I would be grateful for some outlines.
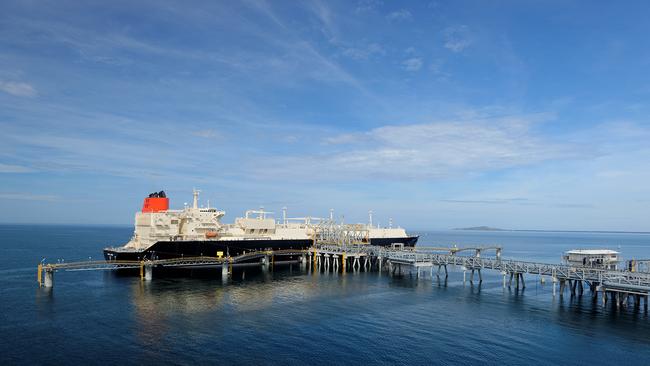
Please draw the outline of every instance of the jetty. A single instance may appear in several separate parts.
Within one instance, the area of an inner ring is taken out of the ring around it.
[[[387,256],[391,272],[401,274],[405,271],[418,277],[428,271],[434,276],[434,268],[437,268],[436,276],[440,276],[440,269],[444,268],[445,276],[447,276],[447,267],[452,266],[461,268],[463,272],[463,280],[466,281],[466,273],[470,272],[470,282],[474,282],[474,274],[478,273],[478,280],[482,282],[482,271],[487,270],[498,271],[503,277],[503,288],[512,286],[514,277],[516,289],[525,288],[524,274],[550,277],[552,284],[552,292],[554,297],[558,292],[562,296],[567,288],[571,295],[582,294],[587,286],[595,299],[599,292],[604,306],[611,299],[617,307],[627,305],[629,300],[633,300],[636,306],[640,306],[642,299],[645,312],[648,308],[648,296],[650,292],[650,273],[625,270],[603,269],[581,266],[575,266],[560,264],[553,264],[503,259],[498,255],[494,257],[481,257],[479,249],[474,256],[464,256],[452,254],[431,253],[415,251],[388,251]]]
[[[154,271],[178,268],[192,269],[205,268],[221,269],[221,277],[225,284],[231,276],[234,268],[256,266],[268,271],[280,264],[299,264],[301,268],[312,272],[340,272],[375,271],[393,276],[410,276],[418,279],[448,277],[450,268],[463,273],[463,282],[483,282],[483,271],[495,271],[501,275],[503,286],[522,290],[526,288],[525,275],[540,275],[542,283],[551,280],[553,296],[563,296],[566,291],[572,296],[582,295],[587,287],[594,299],[600,298],[605,306],[611,301],[617,307],[624,307],[631,303],[647,311],[650,292],[650,273],[631,270],[606,269],[564,264],[555,264],[503,259],[501,246],[437,247],[406,247],[399,245],[383,247],[349,241],[343,244],[331,243],[316,243],[308,249],[298,249],[255,251],[232,257],[193,257],[136,261],[95,261],[44,263],[38,264],[37,275],[39,286],[51,289],[54,285],[54,272],[61,271],[103,270],[139,270],[142,281],[153,281]]]

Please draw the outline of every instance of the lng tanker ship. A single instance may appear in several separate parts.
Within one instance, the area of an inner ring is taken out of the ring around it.
[[[208,207],[199,207],[199,191],[193,190],[193,206],[186,206],[181,210],[169,210],[169,200],[164,191],[153,193],[144,199],[143,209],[135,214],[135,229],[132,238],[122,247],[104,248],[104,256],[106,260],[125,260],[160,259],[197,256],[215,256],[228,255],[233,256],[246,252],[257,250],[303,249],[311,246],[314,242],[318,228],[324,222],[331,224],[333,219],[331,210],[329,221],[319,218],[286,218],[286,209],[283,209],[283,219],[277,221],[264,209],[246,211],[244,217],[237,218],[233,224],[225,224],[220,221],[226,212]],[[416,243],[419,237],[408,235],[403,228],[382,228],[372,225],[371,215],[369,224],[354,225],[362,228],[366,234],[362,241],[368,244],[382,246],[388,246],[395,243],[413,247]]]

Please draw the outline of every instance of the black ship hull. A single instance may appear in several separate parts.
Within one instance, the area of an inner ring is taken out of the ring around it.
[[[304,249],[309,248],[314,242],[309,239],[294,240],[286,239],[275,240],[269,239],[256,239],[252,240],[186,241],[160,241],[143,251],[128,251],[118,248],[108,248],[104,250],[104,256],[107,261],[124,260],[136,261],[147,259],[168,259],[182,257],[215,256],[224,255],[236,256],[245,252],[261,250]],[[417,243],[418,236],[399,238],[371,238],[369,244],[379,246],[389,246],[393,244],[402,244],[406,247],[413,247]]]

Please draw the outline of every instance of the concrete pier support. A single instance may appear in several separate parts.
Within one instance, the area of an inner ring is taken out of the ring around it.
[[[519,273],[515,273],[515,288],[518,289],[520,288],[519,278],[520,279]]]
[[[570,289],[571,291],[571,295],[573,296],[577,295],[576,294],[577,283],[580,281],[573,280],[569,280]]]
[[[144,265],[144,280],[147,281],[151,281],[153,276],[152,275],[153,270],[153,266],[151,263],[147,263],[147,261]]]
[[[222,283],[227,283],[228,279],[228,274],[229,276],[228,269],[228,263],[229,262],[225,261],[222,263],[221,270]]]
[[[270,269],[269,258],[268,254],[261,258],[262,265],[262,269],[266,271]]]
[[[557,281],[558,281],[556,277],[552,277],[552,292],[554,297],[556,294],[556,287]]]
[[[475,271],[478,273],[479,281],[480,284],[482,281],[482,275],[480,267],[479,269],[471,269],[470,278],[470,283],[473,283],[474,281],[474,277]]]
[[[54,284],[54,270],[53,270],[49,268],[45,268],[44,273],[44,281],[43,283],[44,287],[48,288],[52,288]]]

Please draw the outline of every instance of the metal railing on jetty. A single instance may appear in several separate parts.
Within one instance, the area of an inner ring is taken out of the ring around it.
[[[222,268],[222,276],[227,278],[232,272],[233,267],[257,265],[268,266],[277,263],[295,263],[306,262],[305,255],[308,251],[300,249],[286,249],[271,251],[253,251],[232,257],[210,257],[206,256],[192,257],[182,257],[166,259],[157,259],[137,261],[89,261],[48,263],[40,263],[37,268],[37,279],[40,287],[54,287],[54,272],[59,271],[111,270],[140,269],[141,280],[152,280],[153,268],[181,268],[185,269],[202,268]]]
[[[582,294],[586,285],[594,298],[600,293],[604,305],[611,299],[617,306],[626,306],[631,299],[637,307],[643,299],[643,308],[647,311],[650,288],[650,273],[624,270],[610,270],[586,267],[502,259],[502,248],[497,246],[451,247],[420,247],[410,248],[397,245],[382,247],[360,243],[330,244],[316,244],[310,248],[269,251],[255,251],[232,257],[192,257],[138,261],[93,261],[47,264],[38,264],[38,285],[52,288],[54,271],[139,269],[142,280],[152,281],[154,268],[221,268],[222,280],[227,281],[234,267],[245,266],[261,266],[267,270],[280,263],[299,263],[301,268],[316,271],[334,271],[344,273],[348,271],[387,271],[391,275],[401,276],[407,274],[420,278],[428,275],[440,277],[443,273],[447,278],[449,266],[462,270],[464,283],[470,273],[469,281],[474,282],[474,274],[478,273],[478,282],[482,281],[482,270],[498,271],[503,277],[503,287],[514,285],[515,289],[525,288],[524,275],[540,275],[543,282],[549,277],[552,282],[554,297],[558,292],[557,283],[561,297],[567,288],[571,295]],[[484,254],[492,251],[496,254],[490,257]]]
[[[442,267],[447,275],[447,266],[457,266],[463,270],[463,279],[466,280],[466,272],[471,271],[470,281],[474,281],[474,272],[478,273],[479,281],[483,281],[481,271],[486,269],[499,271],[503,277],[503,287],[506,287],[506,279],[509,275],[508,286],[511,286],[514,277],[516,288],[525,288],[524,274],[529,274],[550,277],[553,283],[553,295],[556,295],[556,284],[559,283],[559,291],[561,296],[567,286],[573,296],[578,292],[581,296],[584,290],[583,284],[587,285],[594,296],[601,292],[604,305],[608,300],[608,293],[615,302],[617,306],[626,304],[631,296],[637,305],[644,299],[644,307],[647,311],[648,295],[650,291],[650,273],[644,272],[633,272],[625,270],[611,270],[595,268],[502,259],[498,253],[496,257],[462,256],[451,254],[441,254],[399,251],[393,251],[388,254],[391,272],[402,274],[404,266],[411,275],[415,269],[416,278],[422,274],[422,268],[429,268],[433,277],[435,267],[439,268],[435,275],[439,276]]]

